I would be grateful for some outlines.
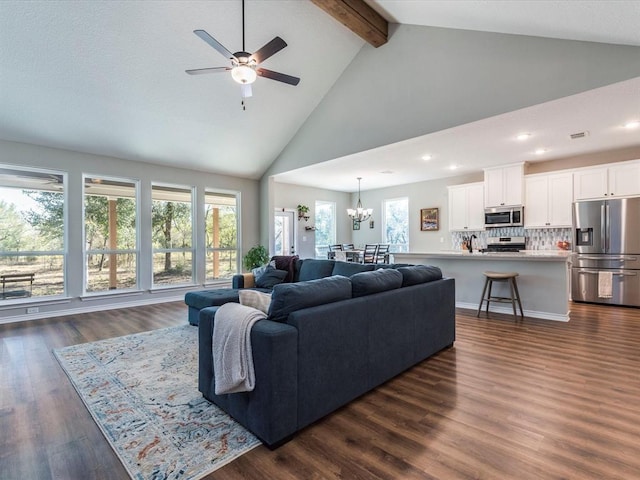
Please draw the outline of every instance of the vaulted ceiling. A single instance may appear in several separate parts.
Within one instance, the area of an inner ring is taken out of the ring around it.
[[[253,52],[277,35],[283,38],[289,45],[264,63],[264,67],[300,77],[302,82],[295,87],[259,77],[243,111],[239,86],[226,74],[188,76],[185,69],[227,65],[225,58],[192,33],[196,28],[206,30],[232,52],[242,49],[241,1],[237,0],[140,2],[86,1],[22,1],[4,0],[0,2],[0,139],[34,144],[259,179],[290,141],[363,49],[374,48],[309,1],[246,0],[246,49]],[[490,1],[435,1],[371,0],[366,2],[392,22],[604,42],[640,46],[640,3],[632,1],[591,2],[537,1],[506,2]]]

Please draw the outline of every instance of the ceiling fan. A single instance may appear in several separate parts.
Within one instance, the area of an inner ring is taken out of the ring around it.
[[[196,35],[232,62],[230,67],[216,67],[186,70],[186,74],[195,75],[231,71],[232,78],[241,85],[241,93],[243,98],[252,97],[251,84],[255,81],[258,75],[267,78],[295,86],[300,82],[300,78],[259,67],[261,63],[287,46],[286,42],[281,38],[277,36],[261,48],[252,54],[245,51],[244,0],[242,0],[242,51],[232,53],[203,29],[193,30]]]

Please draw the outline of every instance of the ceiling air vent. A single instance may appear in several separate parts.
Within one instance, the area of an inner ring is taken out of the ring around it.
[[[588,136],[590,132],[586,131],[582,131],[584,132],[580,132],[574,133],[569,135],[572,140],[583,138]]]

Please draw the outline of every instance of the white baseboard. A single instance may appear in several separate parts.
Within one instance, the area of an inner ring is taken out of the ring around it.
[[[140,299],[128,302],[120,302],[107,305],[103,304],[91,306],[89,305],[78,308],[67,309],[55,311],[42,312],[31,314],[24,314],[5,317],[0,319],[0,324],[13,323],[48,318],[94,312],[115,309],[126,308],[178,301],[184,301],[184,294],[174,296]],[[188,320],[185,315],[185,322]]]
[[[523,310],[525,317],[537,318],[556,321],[568,322],[570,317],[569,318],[570,310],[565,314],[527,310]],[[513,315],[513,310],[511,307],[501,306],[500,305],[496,306],[491,305],[489,311],[491,312],[507,314]],[[458,308],[469,309],[477,312],[478,308],[478,304],[473,304],[465,302],[456,302],[456,307]],[[485,308],[483,307],[483,313]]]

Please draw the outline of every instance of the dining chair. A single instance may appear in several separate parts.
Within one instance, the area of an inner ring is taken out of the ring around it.
[[[376,258],[378,249],[378,245],[376,244],[365,244],[365,246],[363,254],[363,263],[376,263]]]
[[[353,243],[349,243],[347,244],[343,244],[343,250],[355,250],[355,245]]]
[[[342,251],[343,249],[343,248],[342,244],[336,244],[334,245],[329,245],[329,251],[333,252],[338,251]]]
[[[388,244],[378,244],[378,249],[376,253],[376,259],[375,263],[387,263],[388,254],[389,254],[390,245]]]

